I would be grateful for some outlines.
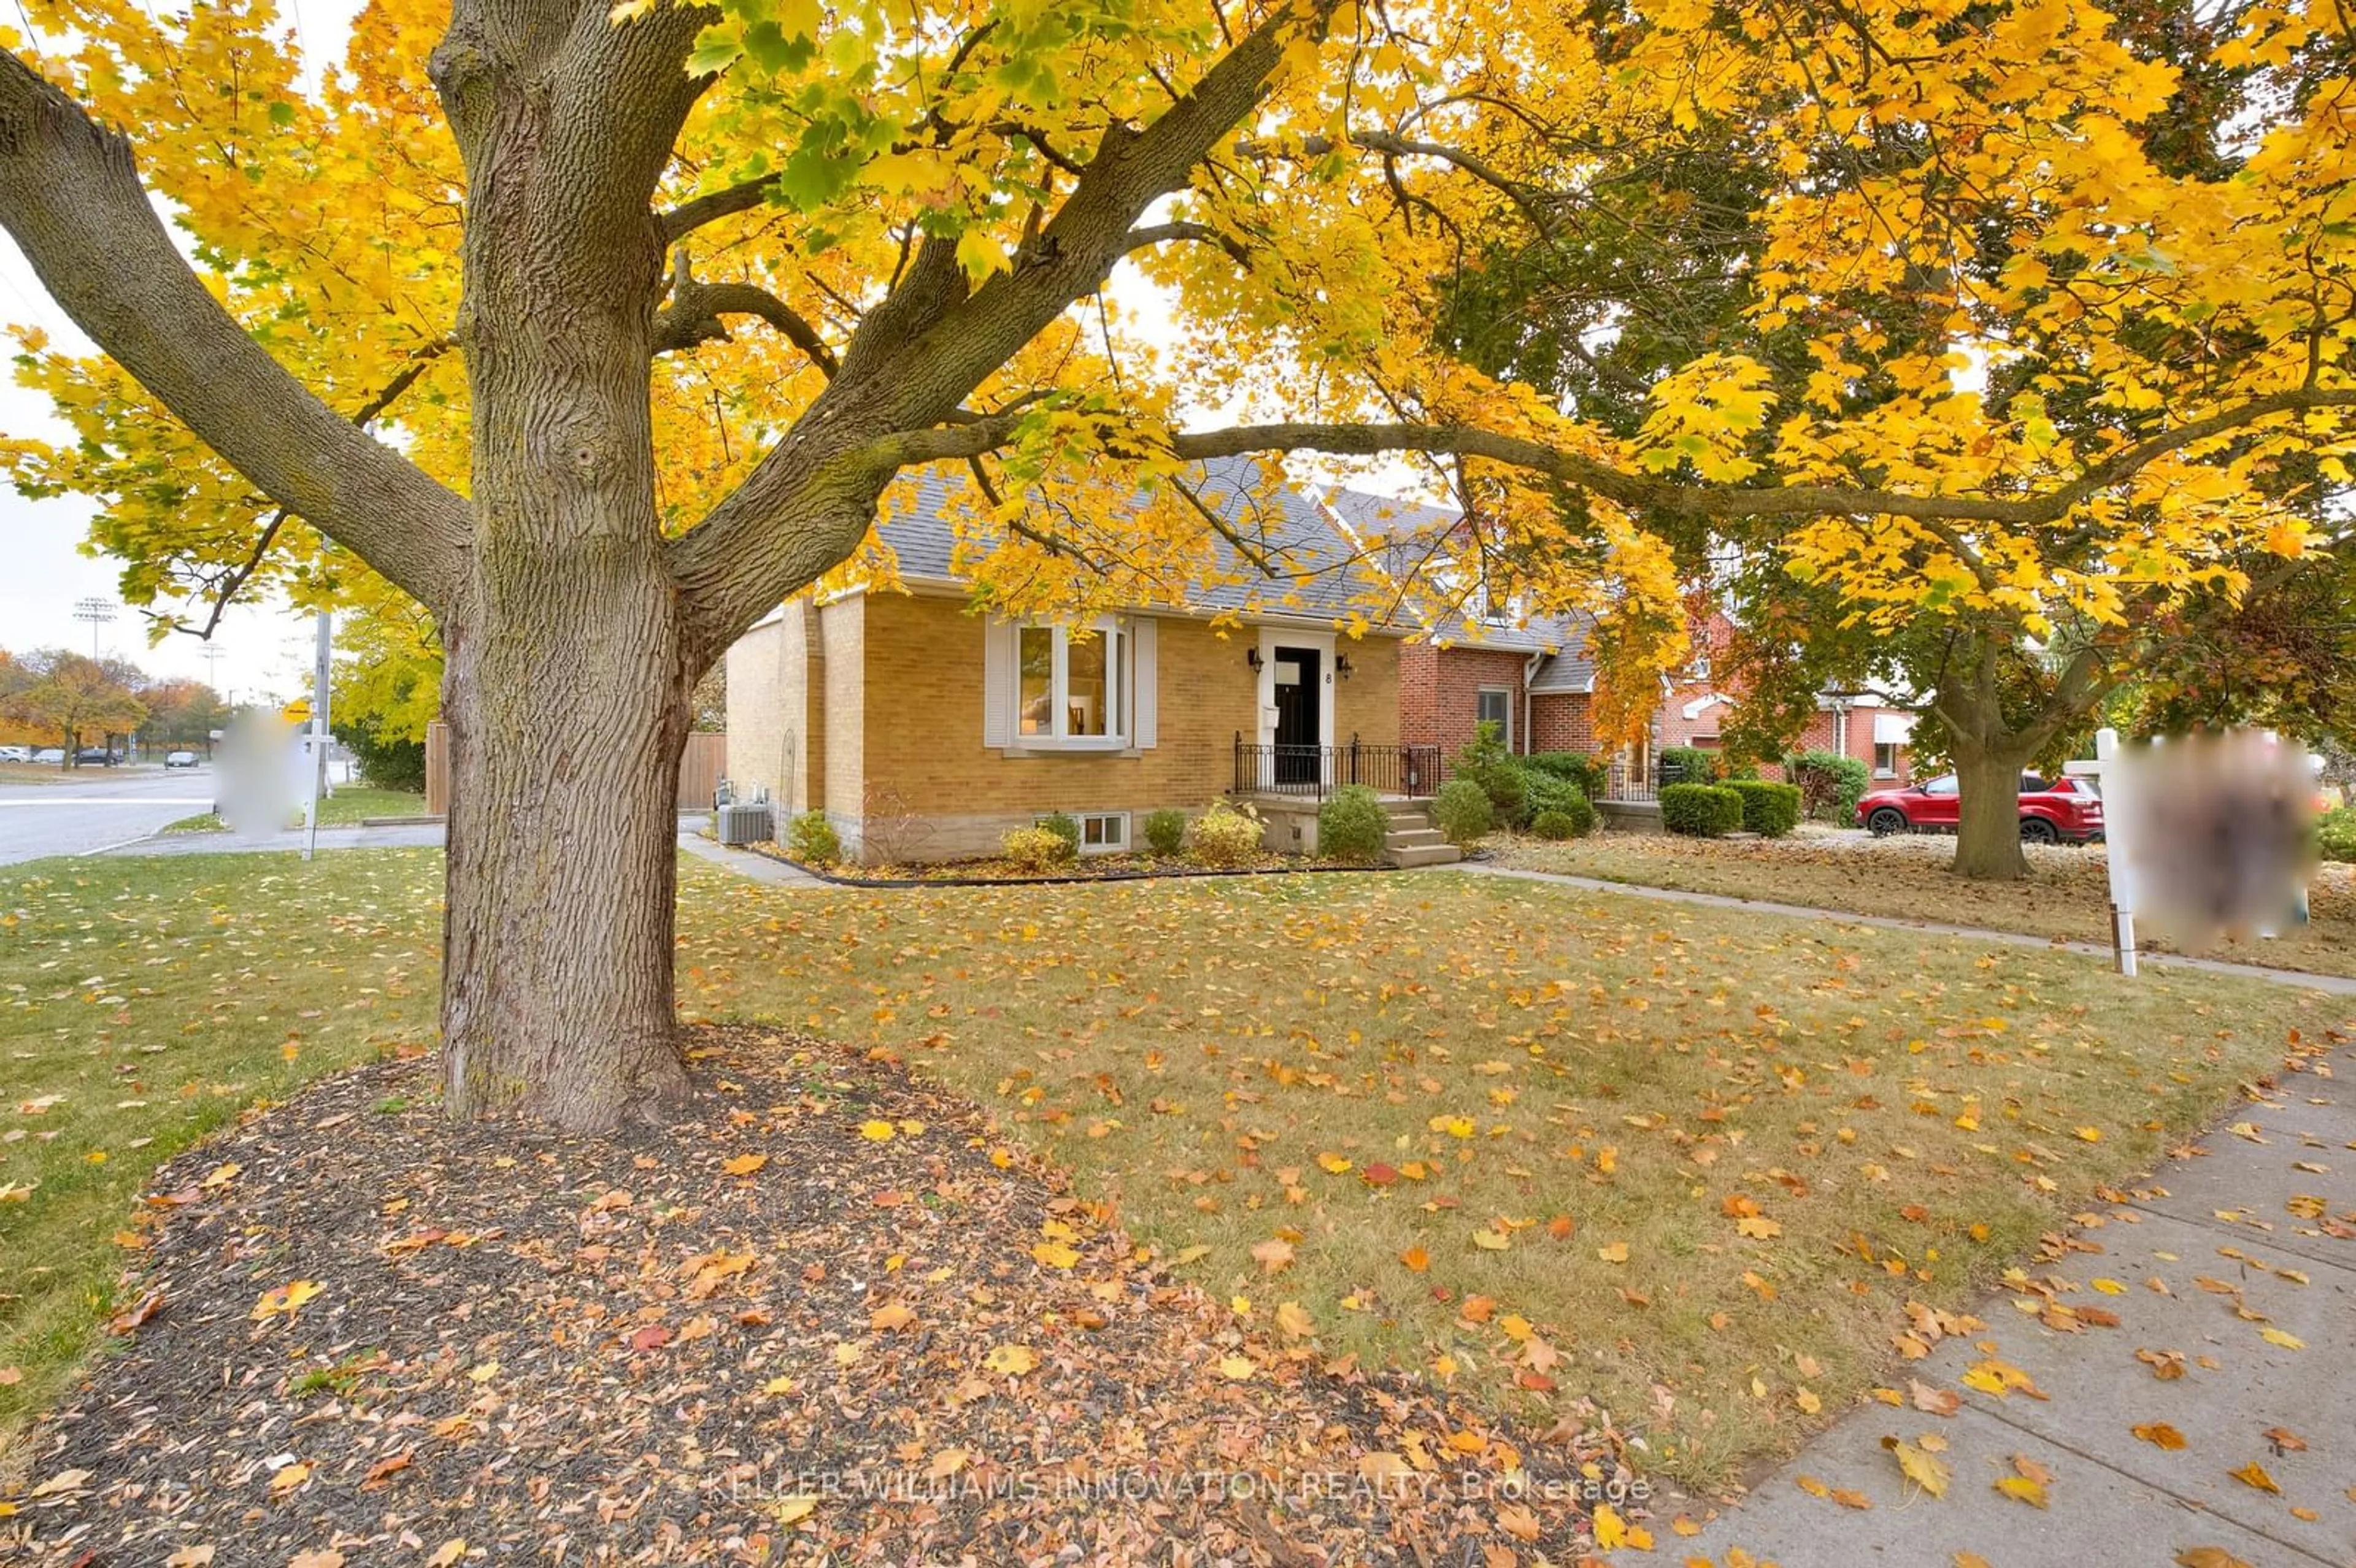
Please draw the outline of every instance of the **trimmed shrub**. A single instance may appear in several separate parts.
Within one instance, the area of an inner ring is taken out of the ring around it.
[[[1208,867],[1231,868],[1245,865],[1258,856],[1263,848],[1264,827],[1256,811],[1248,805],[1239,808],[1225,800],[1217,800],[1194,823],[1194,857]]]
[[[1034,826],[1063,839],[1069,845],[1071,853],[1067,859],[1076,859],[1081,844],[1082,831],[1076,817],[1068,813],[1055,812],[1039,819]]]
[[[1154,810],[1145,817],[1142,827],[1143,837],[1153,854],[1167,857],[1178,855],[1183,848],[1188,824],[1185,814],[1178,809],[1166,807]]]
[[[1605,757],[1568,751],[1535,752],[1525,760],[1526,767],[1575,783],[1590,802],[1602,795],[1608,787],[1610,768]]]
[[[1670,833],[1714,837],[1740,828],[1743,822],[1743,800],[1740,792],[1730,787],[1695,784],[1676,784],[1664,786],[1658,793],[1663,826]]]
[[[1591,818],[1592,814],[1585,793],[1572,781],[1541,771],[1530,770],[1525,774],[1527,787],[1523,821],[1532,826],[1539,814],[1553,812],[1578,815],[1584,811]]]
[[[1072,863],[1077,857],[1076,844],[1044,824],[1036,827],[1009,830],[1001,838],[1001,850],[1005,858],[1020,869],[1031,872],[1042,872]]]
[[[1472,782],[1482,789],[1493,809],[1493,817],[1510,823],[1520,820],[1528,791],[1523,766],[1506,752],[1499,724],[1490,720],[1477,724],[1475,737],[1455,754],[1449,770],[1451,778]]]
[[[1322,857],[1344,860],[1371,862],[1381,857],[1389,827],[1389,817],[1374,788],[1361,784],[1343,784],[1322,805],[1318,816],[1318,849]]]
[[[823,811],[814,810],[797,816],[790,822],[787,845],[787,852],[792,859],[809,864],[824,865],[838,862],[841,858],[841,848],[839,836]]]
[[[1871,784],[1869,765],[1858,759],[1828,751],[1808,751],[1786,758],[1783,765],[1786,780],[1800,789],[1804,812],[1808,817],[1846,823],[1853,819],[1857,805]]]
[[[1432,813],[1435,823],[1447,840],[1462,850],[1472,850],[1490,829],[1493,820],[1490,797],[1478,783],[1469,778],[1455,778],[1442,784],[1434,797]]]
[[[364,782],[378,788],[423,795],[427,787],[424,741],[382,738],[374,723],[365,720],[342,720],[332,723],[334,736],[351,751]]]
[[[1590,819],[1585,827],[1570,814],[1557,810],[1539,811],[1531,825],[1531,832],[1541,839],[1560,841],[1584,836],[1592,827],[1590,806]]]
[[[1664,747],[1659,754],[1659,777],[1687,784],[1717,783],[1722,776],[1721,758],[1715,752],[1690,746]]]
[[[2356,863],[2356,805],[2332,810],[2321,816],[2317,824],[2317,842],[2320,859],[2331,861]]]
[[[1751,779],[1731,780],[1720,787],[1734,790],[1742,801],[1742,827],[1749,831],[1771,837],[1784,837],[1795,827],[1800,816],[1801,791],[1794,785]]]

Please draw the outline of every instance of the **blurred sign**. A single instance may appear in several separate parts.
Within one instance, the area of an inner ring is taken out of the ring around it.
[[[312,706],[307,699],[298,699],[287,703],[282,710],[284,718],[288,722],[300,726],[307,724],[312,717]]]
[[[2233,731],[2160,739],[2124,747],[2114,731],[2097,735],[2097,761],[2069,764],[2068,773],[2096,778],[2104,800],[2117,963],[2122,974],[2136,974],[2136,924],[2140,920],[2179,949],[2196,950],[2220,940],[2276,935],[2307,920],[2307,887],[2315,869],[2312,830],[2316,795],[2313,766],[2304,750],[2260,731]]]

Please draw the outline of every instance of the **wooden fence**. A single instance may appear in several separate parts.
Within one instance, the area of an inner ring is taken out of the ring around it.
[[[689,734],[682,754],[677,803],[682,809],[710,808],[716,785],[726,773],[726,734],[699,731]],[[447,816],[451,794],[451,772],[446,726],[439,720],[429,723],[426,735],[425,776],[426,812],[431,816]]]

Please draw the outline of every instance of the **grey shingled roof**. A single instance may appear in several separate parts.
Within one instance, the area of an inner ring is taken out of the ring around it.
[[[1280,571],[1277,577],[1264,575],[1224,538],[1214,541],[1221,576],[1244,575],[1250,580],[1196,585],[1187,607],[1205,613],[1229,611],[1338,620],[1370,611],[1367,602],[1387,603],[1388,595],[1379,572],[1364,564],[1361,552],[1314,499],[1286,485],[1266,497],[1256,493],[1260,466],[1249,458],[1224,458],[1198,464],[1190,483],[1205,504]],[[903,575],[955,581],[952,512],[974,504],[973,494],[950,475],[928,468],[913,475],[916,496],[879,525],[878,537],[894,550]],[[1298,602],[1280,603],[1289,593]]]
[[[1435,642],[1549,656],[1529,688],[1534,694],[1590,692],[1595,670],[1585,652],[1592,617],[1577,613],[1562,617],[1531,616],[1518,624],[1449,618],[1429,628],[1428,635]],[[1425,567],[1435,543],[1455,528],[1462,512],[1425,502],[1341,488],[1328,496],[1328,504],[1395,580],[1408,581]]]

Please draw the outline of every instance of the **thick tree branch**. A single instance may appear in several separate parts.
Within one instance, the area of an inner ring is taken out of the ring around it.
[[[2162,456],[2279,414],[2323,409],[2356,409],[2356,389],[2297,389],[2260,396],[2129,445],[2051,490],[2013,497],[1923,495],[1875,488],[1802,484],[1761,486],[1702,485],[1625,471],[1533,441],[1462,424],[1270,423],[1173,434],[1169,449],[1177,456],[1194,460],[1270,452],[1313,451],[1337,455],[1378,455],[1400,451],[1479,457],[1544,475],[1633,508],[1688,517],[1888,515],[1936,522],[1985,522],[2021,528],[2050,524]],[[1001,445],[1014,434],[1018,420],[1007,417],[908,432],[878,443],[876,459],[900,464],[958,459]]]
[[[720,219],[763,206],[776,176],[766,176],[694,197],[659,216],[658,221],[664,240],[671,243]]]
[[[71,319],[198,436],[275,502],[306,519],[430,607],[446,603],[468,542],[469,512],[465,501],[336,413],[278,365],[223,309],[174,247],[139,181],[128,141],[96,125],[73,101],[12,54],[0,53],[0,216],[50,293]]]
[[[655,317],[651,349],[657,354],[691,347],[699,343],[727,337],[719,317],[731,314],[758,316],[791,342],[830,379],[839,371],[837,357],[812,324],[782,300],[756,285],[741,283],[705,283],[693,278],[683,251],[675,254],[670,303]]]

